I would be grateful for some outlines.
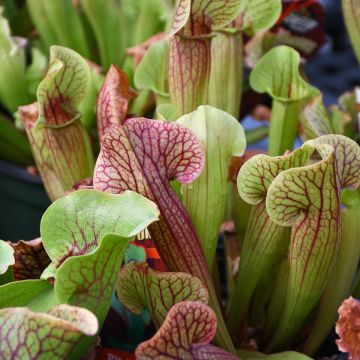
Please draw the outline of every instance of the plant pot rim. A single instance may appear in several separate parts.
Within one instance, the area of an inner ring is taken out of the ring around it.
[[[3,160],[0,160],[0,174],[3,175],[21,180],[21,181],[33,183],[38,184],[42,184],[41,176],[37,175],[31,175],[26,169],[22,167]]]

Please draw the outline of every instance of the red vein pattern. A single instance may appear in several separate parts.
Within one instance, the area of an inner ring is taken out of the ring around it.
[[[25,130],[29,140],[34,158],[41,175],[45,187],[50,199],[54,200],[64,194],[65,190],[61,181],[58,177],[58,172],[55,164],[53,164],[52,158],[41,130],[36,131],[34,128],[38,117],[38,103],[34,103],[29,105],[19,107],[19,116],[24,125]],[[62,172],[63,177],[66,172]]]
[[[161,213],[160,221],[150,225],[150,232],[156,243],[159,253],[169,270],[189,272],[208,283],[207,267],[198,237],[184,207],[170,188],[169,181],[176,179],[184,183],[189,183],[202,171],[203,159],[201,145],[187,128],[175,123],[168,123],[140,118],[127,120],[123,127],[103,138],[103,146],[95,167],[94,178],[94,187],[99,190],[114,193],[120,193],[126,190],[136,191],[154,201],[159,206]]]
[[[134,236],[144,229],[152,222],[158,220],[159,210],[155,204],[137,193],[128,191],[120,195],[113,195],[94,190],[79,190],[59,199],[50,206],[42,217],[41,226],[41,234],[45,248],[52,261],[43,273],[42,278],[54,277],[55,281],[54,285],[56,297],[59,302],[77,306],[81,306],[93,312],[97,317],[100,325],[102,325],[111,304],[111,298],[125,250]],[[84,346],[76,349],[77,358],[81,357]],[[89,346],[94,339],[85,340]]]
[[[291,244],[289,253],[290,267],[288,290],[285,309],[282,316],[278,330],[275,335],[270,347],[275,348],[289,340],[300,328],[321,297],[337,258],[339,246],[341,239],[340,192],[342,188],[357,188],[360,184],[360,148],[355,142],[346,137],[339,135],[326,135],[306,143],[315,148],[322,157],[321,161],[304,167],[290,169],[282,173],[274,180],[269,189],[266,204],[271,219],[282,226],[292,226]]]
[[[359,155],[360,151],[358,146],[351,140],[345,136],[337,135],[327,135],[316,138],[318,139],[307,142],[316,146],[323,144],[327,144],[332,146],[335,152],[336,179],[338,188],[355,189],[359,187],[359,178],[360,160]]]
[[[229,312],[229,327],[234,330],[241,325],[241,321],[248,307],[248,304],[261,277],[268,272],[285,257],[290,239],[290,234],[288,229],[281,226],[271,220],[266,210],[265,201],[268,189],[274,178],[286,169],[305,165],[313,152],[313,148],[305,146],[304,148],[298,149],[286,156],[277,157],[273,158],[265,155],[259,155],[255,156],[246,162],[241,168],[239,173],[237,182],[240,195],[247,202],[256,206],[252,210],[250,215],[248,227],[243,244],[239,271],[235,291]]]
[[[184,28],[186,35],[198,36],[210,32],[212,27],[216,28],[220,28],[227,25],[237,17],[242,2],[238,0],[179,0],[177,4],[173,21],[171,35],[175,34]]]
[[[68,358],[71,352],[81,340],[84,335],[89,336],[96,334],[98,327],[97,318],[87,310],[66,305],[59,305],[46,313],[35,313],[26,308],[9,308],[0,310],[0,360],[16,359],[41,360],[49,359],[60,360]]]
[[[61,303],[65,303],[76,306],[82,306],[96,314],[101,328],[110,306],[112,293],[114,288],[118,272],[120,267],[124,252],[130,240],[114,235],[106,235],[102,240],[99,247],[96,251],[85,256],[74,256],[67,259],[64,263],[57,271],[55,275],[55,289],[58,299]]]
[[[300,57],[299,53],[289,46],[281,45],[269,50],[260,60],[251,73],[250,82],[254,90],[260,93],[264,93],[266,92],[272,97],[277,100],[286,102],[291,101],[297,101],[314,96],[319,95],[319,91],[304,80],[301,76],[299,71]]]
[[[151,222],[157,219],[158,210],[155,204],[134,192],[126,192],[117,196],[94,190],[78,190],[58,200],[48,208],[42,218],[41,225],[41,234],[46,251],[52,261],[51,265],[47,270],[47,276],[42,275],[43,279],[54,275],[54,271],[70,257],[88,254],[96,250],[102,238],[108,234],[121,234],[128,236],[134,236],[143,229]]]
[[[34,240],[26,241],[20,240],[17,244],[9,243],[14,250],[15,263],[13,267],[13,274],[14,280],[38,279],[45,268],[49,265],[51,261],[44,248],[40,237]]]
[[[40,116],[44,117],[41,121],[50,125],[62,125],[69,121],[69,117],[73,116],[76,112],[75,108],[78,103],[82,101],[89,85],[89,80],[90,76],[88,66],[83,58],[73,50],[63,47],[53,45],[50,49],[50,62],[48,71],[45,77],[40,84],[37,91],[37,96],[40,106]]]
[[[176,359],[195,359],[199,360],[212,359],[226,359],[233,360],[238,358],[233,355],[211,345],[208,344],[213,338],[216,332],[216,317],[213,311],[203,303],[199,302],[184,301],[173,306],[169,312],[163,324],[154,337],[138,346],[135,353],[137,359],[146,359],[148,360],[161,358],[165,360]]]
[[[216,92],[220,92],[221,86],[214,80],[209,89],[209,83],[213,66],[221,66],[212,61],[211,46],[213,54],[217,55],[216,44],[212,45],[212,36],[219,36],[215,32],[226,27],[237,27],[241,30],[251,27],[255,29],[268,28],[275,22],[281,11],[281,0],[266,0],[260,1],[246,0],[178,0],[170,34],[168,74],[170,99],[182,115],[188,113],[203,104],[209,104],[208,93],[214,93],[212,99],[214,105],[219,104],[216,98]],[[222,38],[230,47],[234,46],[234,53],[239,54],[242,50],[241,38],[225,34]],[[231,78],[232,86],[239,89],[237,82],[241,76],[237,70],[235,78]],[[227,61],[233,65],[239,61],[228,56]],[[219,76],[223,73],[222,69],[215,69]],[[233,104],[231,104],[230,112],[235,113]],[[226,106],[226,101],[222,101]],[[241,60],[242,55],[238,56]]]
[[[36,163],[44,182],[47,191],[51,199],[55,200],[65,194],[76,183],[83,179],[91,176],[93,167],[93,158],[89,139],[84,126],[77,120],[78,114],[75,107],[82,100],[89,82],[88,66],[82,58],[72,50],[56,46],[52,46],[50,53],[50,66],[48,72],[38,88],[37,94],[38,102],[27,106],[20,107],[19,111],[20,117],[24,124],[31,146]]]
[[[149,226],[150,233],[155,242],[158,251],[167,268],[171,271],[188,272],[199,278],[208,288],[210,295],[210,302],[215,308],[218,316],[222,319],[221,311],[219,307],[201,246],[200,240],[185,209],[171,188],[169,182],[176,179],[183,183],[189,183],[201,173],[204,162],[201,145],[191,131],[177,123],[169,123],[141,118],[133,118],[125,121],[123,126],[119,126],[117,130],[107,134],[103,137],[101,150],[95,166],[94,177],[94,188],[103,191],[113,193],[120,193],[126,190],[133,190],[155,202],[161,211],[160,221],[154,223]],[[224,334],[226,330],[224,323],[219,320],[219,326]],[[223,339],[225,345],[231,339],[226,335]]]
[[[179,110],[181,114],[186,114],[194,110],[200,105],[207,103],[208,87],[211,63],[211,36],[212,26],[219,27],[225,26],[235,19],[240,5],[239,0],[182,0],[178,2],[173,21],[169,49],[169,88],[171,101]]]
[[[169,64],[168,73],[170,98],[172,103],[176,105],[182,115],[194,110],[200,105],[207,103],[208,84],[210,73],[211,39],[186,39],[178,35],[174,35],[170,40],[169,45]]]
[[[162,324],[168,312],[173,305],[182,301],[199,301],[206,304],[208,303],[208,292],[199,279],[187,273],[161,272],[154,271],[145,263],[131,263],[122,268],[117,281],[116,290],[121,303],[125,305],[129,310],[139,315],[144,308],[148,309],[155,324],[158,328]]]
[[[106,75],[106,79],[100,90],[97,102],[97,124],[98,134],[100,141],[102,137],[106,132],[111,131],[112,128],[122,124],[126,117],[128,110],[128,103],[137,95],[129,86],[129,82],[126,74],[113,64]]]
[[[173,35],[183,28],[186,24],[191,10],[191,1],[187,0],[177,0],[176,8],[175,11],[170,35]]]

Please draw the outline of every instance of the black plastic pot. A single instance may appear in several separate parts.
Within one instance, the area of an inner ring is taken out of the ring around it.
[[[45,210],[50,205],[50,201],[45,191],[40,177],[31,175],[24,169],[15,165],[6,162],[0,161],[0,238],[4,240],[9,240],[16,242],[21,239],[28,240],[38,237],[40,234],[39,229],[41,217]]]

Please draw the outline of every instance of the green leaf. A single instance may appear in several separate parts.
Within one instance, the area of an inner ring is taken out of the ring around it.
[[[258,0],[205,0],[182,0],[177,2],[172,28],[170,34],[169,59],[169,90],[171,102],[184,114],[191,112],[198,106],[204,104],[213,105],[238,117],[240,104],[242,76],[243,50],[241,31],[250,28],[254,30],[272,27],[281,12],[281,0],[266,1]]]
[[[145,54],[142,60],[135,71],[134,80],[135,84],[138,89],[148,89],[154,92],[157,98],[157,105],[166,102],[169,96],[167,84],[168,78],[168,53],[169,49],[168,40],[161,40],[152,44]]]
[[[41,223],[41,234],[45,248],[50,257],[52,262],[42,275],[43,278],[55,277],[55,291],[58,302],[83,307],[95,313],[101,326],[102,325],[111,303],[111,297],[126,247],[134,236],[158,218],[159,213],[155,204],[149,200],[134,192],[127,191],[120,195],[109,194],[93,190],[79,190],[59,199],[50,206],[43,216]],[[82,341],[74,352],[74,358],[80,358],[95,339],[91,338]]]
[[[86,254],[78,256],[72,256],[66,259],[63,264],[59,267],[55,274],[55,292],[59,303],[65,303],[77,306],[81,306],[93,312],[97,318],[101,328],[111,305],[111,299],[117,277],[123,258],[126,249],[133,237],[126,237],[114,234],[107,234],[102,237],[98,248],[94,251],[89,250]],[[83,340],[74,351],[73,358],[78,359],[85,355],[86,351],[95,340],[95,338],[89,338]]]
[[[169,47],[169,65],[168,72],[170,101],[179,111],[183,115],[195,110],[199,106],[207,103],[207,99],[209,84],[209,80],[211,61],[211,36],[203,37],[186,38],[176,35],[170,38]]]
[[[28,307],[35,311],[46,311],[53,306],[56,305],[56,300],[52,285],[48,282],[43,280],[23,280],[13,282],[0,286],[0,308],[13,307]]]
[[[38,359],[63,359],[68,358],[72,350],[80,341],[84,336],[88,336],[96,334],[98,327],[97,319],[92,313],[84,309],[65,305],[59,305],[45,313],[35,313],[26,308],[9,308],[0,310],[0,319],[2,325],[0,329],[0,352],[4,358],[11,359],[33,360]]]
[[[352,91],[348,91],[343,94],[339,97],[338,102],[340,109],[350,115],[353,120],[356,120],[358,114],[357,105],[359,101],[357,98],[358,98],[359,87],[354,87],[356,88]]]
[[[79,190],[59,199],[50,206],[43,215],[40,227],[43,243],[46,251],[56,268],[67,258],[76,255],[86,254],[96,249],[105,234],[116,234],[126,237],[133,237],[158,217],[158,210],[155,204],[137,193],[127,191],[120,195],[110,194],[94,190]]]
[[[348,33],[354,50],[356,55],[360,64],[360,47],[359,43],[360,31],[360,0],[342,0],[342,8],[345,21]]]
[[[7,19],[2,14],[4,8],[0,7],[0,75],[1,79],[0,84],[0,101],[7,109],[11,113],[15,112],[19,106],[28,102],[28,96],[25,72],[25,50],[26,40],[21,38],[11,37],[10,29]]]
[[[211,40],[211,69],[209,81],[208,98],[208,104],[227,112],[236,118],[239,118],[241,96],[242,92],[243,72],[243,34],[238,31],[233,34],[226,32],[218,32],[215,37]]]
[[[216,332],[216,317],[214,312],[206,305],[200,302],[184,301],[174,305],[169,311],[163,324],[155,335],[149,340],[140,344],[137,348],[135,354],[137,359],[143,360],[160,359],[189,359],[208,360],[212,359],[225,360],[239,360],[239,358],[225,351],[210,344]]]
[[[137,263],[133,262],[122,268],[117,281],[116,290],[120,301],[124,305],[132,312],[139,315],[145,307],[148,310],[157,328],[161,326],[168,312],[173,305],[182,301],[198,301],[207,304],[208,300],[208,292],[206,288],[199,279],[189,274],[177,272],[160,272],[154,271],[145,263]]]
[[[175,11],[171,33],[173,35],[182,29],[189,30],[185,27],[193,28],[193,31],[204,31],[209,25],[205,24],[207,18],[211,18],[211,27],[216,31],[225,27],[235,20],[239,23],[237,27],[244,29],[251,27],[254,30],[269,28],[275,23],[281,12],[281,0],[273,0],[265,2],[259,0],[208,0],[204,1],[200,0],[179,0],[177,4]],[[204,28],[195,29],[193,22],[202,25]]]
[[[263,338],[266,344],[271,339],[274,333],[277,328],[279,320],[281,317],[285,304],[286,299],[287,287],[289,275],[289,259],[285,258],[278,267],[275,281],[273,287],[270,300],[268,306],[266,316],[266,321]],[[288,250],[289,243],[287,247]],[[290,233],[289,236],[290,239]]]
[[[45,6],[45,0],[26,0],[26,4],[32,21],[40,35],[43,45],[43,50],[50,48],[53,44],[61,44],[58,40],[57,35],[54,28],[51,23],[46,11]]]
[[[208,0],[204,1],[198,0],[182,0],[177,2],[172,28],[170,33],[169,54],[169,90],[171,102],[178,108],[181,114],[187,114],[194,110],[200,105],[209,103],[208,96],[211,66],[211,38],[216,35],[211,32],[215,29],[219,29],[224,27],[237,17],[242,2],[238,0]],[[220,72],[219,65],[216,69],[216,73]],[[239,77],[236,77],[233,81],[237,81]],[[217,76],[220,77],[222,73]],[[212,98],[213,101],[217,100]]]
[[[352,191],[348,190],[344,190],[341,195],[341,203],[347,207],[341,211],[342,224],[340,249],[334,270],[329,279],[318,309],[314,323],[305,343],[302,348],[302,352],[311,355],[319,348],[330,331],[338,317],[337,310],[341,304],[350,294],[353,280],[357,271],[360,258],[360,243],[358,240],[360,237],[360,224],[358,220],[360,217],[360,195],[359,190]]]
[[[243,165],[240,170],[237,181],[238,190],[243,200],[250,204],[255,205],[252,209],[242,248],[241,259],[239,271],[234,295],[229,307],[228,326],[234,331],[238,329],[248,307],[252,296],[261,278],[265,275],[285,257],[289,241],[289,231],[275,223],[270,219],[266,210],[265,201],[268,190],[277,175],[287,169],[305,165],[314,151],[311,147],[305,146],[286,156],[272,157],[262,154],[254,156]]]
[[[241,0],[243,1],[238,1],[239,5],[238,13],[236,21],[236,27],[238,27],[242,30],[249,29],[249,28],[254,32],[263,29],[267,29],[273,26],[279,17],[281,13],[282,8],[282,4],[280,0],[272,0],[268,1],[256,0]]]
[[[178,110],[174,105],[167,103],[158,106],[156,109],[157,118],[158,118],[165,121],[171,121],[169,122],[175,121],[180,118],[181,115]]]
[[[191,183],[183,185],[183,202],[200,237],[202,245],[207,261],[209,269],[212,269],[214,260],[219,229],[224,217],[227,195],[228,169],[230,162],[232,156],[242,156],[245,150],[246,145],[246,141],[243,128],[235,118],[223,111],[209,106],[200,106],[197,110],[180,118],[177,122],[192,130],[202,145],[205,153],[205,165],[203,170],[199,177]]]
[[[169,14],[164,0],[122,0],[122,6],[126,20],[126,25],[129,36],[126,37],[127,42],[126,47],[128,47],[140,44],[149,39],[153,35],[163,31],[165,27],[165,23],[169,21]]]
[[[265,1],[259,0],[236,1],[236,6],[238,6],[236,20],[227,26],[233,26],[233,28],[221,29],[220,27],[216,35],[211,41],[211,69],[209,81],[208,98],[208,104],[226,111],[238,119],[239,116],[243,77],[243,31],[250,29],[253,31],[269,28],[275,23],[281,12],[281,0],[275,0]]]
[[[72,50],[54,45],[50,50],[50,63],[48,71],[37,90],[38,103],[19,108],[19,115],[24,124],[32,149],[35,160],[50,198],[54,200],[64,195],[75,184],[85,178],[91,177],[93,169],[93,158],[89,136],[79,120],[80,115],[77,109],[78,105],[83,99],[88,88],[90,79],[88,66],[82,57]]]
[[[267,210],[272,221],[282,226],[292,226],[292,235],[289,253],[290,267],[288,287],[285,307],[277,330],[268,349],[279,347],[288,342],[301,327],[319,301],[324,291],[339,254],[341,222],[340,209],[340,192],[343,188],[356,189],[360,184],[360,175],[358,170],[360,165],[360,147],[353,141],[341,135],[326,135],[304,143],[317,150],[322,159],[305,167],[293,168],[280,173],[273,181],[269,188],[266,202]]]
[[[30,101],[35,101],[37,88],[41,80],[44,76],[48,65],[48,61],[46,56],[38,49],[33,47],[31,51],[32,59],[30,66],[26,69],[26,73],[27,83],[30,99]]]
[[[264,125],[245,131],[245,135],[247,142],[248,145],[253,144],[267,137],[269,133],[269,129],[267,125]]]
[[[37,91],[37,97],[39,104],[39,118],[36,125],[42,124],[56,126],[65,126],[68,122],[74,120],[65,116],[70,115],[75,116],[76,112],[76,107],[83,99],[90,82],[90,70],[84,59],[77,53],[71,49],[59,46],[52,46],[50,49],[50,58],[48,70],[44,78],[39,85]],[[58,102],[61,104],[62,109],[56,109],[51,112],[51,106],[56,106]]]
[[[65,303],[76,306],[81,306],[95,313],[99,321],[101,327],[111,304],[111,297],[123,257],[125,251],[132,238],[113,234],[107,234],[103,236],[97,249],[93,252],[89,251],[84,255],[68,257],[55,273],[55,292],[59,303]]]
[[[336,133],[333,129],[331,122],[326,109],[323,102],[322,95],[318,95],[311,100],[303,109],[301,113],[301,117],[300,121],[303,128],[302,133],[302,139],[307,140],[313,139],[320,136],[329,134]]]
[[[254,90],[260,93],[267,93],[274,99],[285,102],[297,101],[318,94],[318,90],[313,87],[303,80],[299,72],[300,57],[298,52],[288,46],[282,45],[269,50],[262,58],[255,67],[250,76],[250,83]]]
[[[100,154],[95,169],[93,180],[94,188],[111,193],[120,193],[129,189],[136,191],[157,203],[162,215],[159,222],[154,223],[149,226],[149,231],[163,261],[170,271],[188,272],[199,278],[208,287],[210,298],[209,303],[213,306],[218,317],[218,335],[215,340],[222,343],[226,348],[234,350],[224,322],[202,249],[200,240],[186,210],[170,186],[170,181],[177,180],[184,184],[190,183],[200,174],[204,163],[202,148],[196,137],[190,130],[178,123],[171,123],[143,118],[130,118],[116,128],[102,137],[102,144]],[[115,96],[110,83],[102,88],[104,92],[108,91],[108,97]],[[105,118],[113,114],[104,112]]]
[[[338,105],[333,105],[329,107],[330,113],[330,119],[335,133],[344,135],[354,139],[357,138],[357,131],[358,111],[357,106],[359,102],[358,98],[359,88],[355,87],[354,91],[350,91],[346,92],[339,97],[338,101]]]
[[[12,267],[8,267],[7,271],[4,274],[0,275],[0,286],[11,282],[13,281],[13,276]]]
[[[54,45],[59,45],[71,48],[86,58],[90,58],[91,55],[83,26],[79,15],[71,0],[26,0],[30,15],[44,43],[46,49]]]
[[[239,242],[240,248],[241,249],[249,221],[252,205],[249,204],[242,199],[239,193],[237,186],[234,182],[230,182],[228,186],[229,186],[229,207],[226,211],[226,215],[228,219],[233,218],[234,220],[236,234],[236,238]],[[236,260],[236,253],[234,255],[233,261]],[[229,275],[232,276],[233,270],[231,270]]]
[[[345,135],[353,139],[355,124],[357,121],[357,114],[355,100],[355,94],[352,92],[347,92],[340,97],[337,105],[332,105],[327,109],[325,108],[321,95],[315,97],[301,110],[302,138],[306,140],[313,139],[317,137],[331,133]]]
[[[14,251],[12,247],[6,242],[2,240],[0,240],[0,275],[2,275],[6,273],[9,267],[14,265],[15,264]]]
[[[102,74],[102,68],[97,65],[88,61],[87,63],[89,67],[90,71],[90,82],[86,92],[83,100],[79,105],[79,110],[82,114],[81,120],[84,125],[89,132],[92,131],[96,122],[96,104],[99,91],[102,85],[104,80],[104,76]]]
[[[253,205],[257,205],[263,203],[265,200],[267,192],[273,181],[281,172],[288,169],[302,166],[306,164],[313,152],[313,150],[311,146],[306,145],[301,148],[296,150],[288,155],[272,157],[262,154],[254,156],[243,165],[240,170],[237,181],[238,189],[241,196],[245,201]]]
[[[108,1],[105,6],[103,0],[81,0],[81,4],[91,25],[95,35],[100,55],[100,62],[107,71],[111,64],[120,66],[123,61],[125,48],[124,25],[123,26],[124,19],[120,3],[114,0]]]
[[[299,72],[300,56],[295,50],[287,46],[277,46],[266,53],[256,65],[250,75],[250,84],[253,89],[260,93],[268,93],[273,99],[273,104],[270,122],[269,143],[269,155],[274,156],[281,155],[287,150],[292,150],[299,124],[300,106],[303,102],[314,96],[318,95],[319,91],[303,80]]]

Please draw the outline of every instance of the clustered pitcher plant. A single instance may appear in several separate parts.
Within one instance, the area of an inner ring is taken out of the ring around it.
[[[51,45],[48,69],[36,88],[36,100],[25,96],[16,113],[26,133],[36,165],[52,203],[41,219],[40,238],[15,244],[0,240],[0,359],[71,359],[94,358],[99,341],[99,335],[114,296],[133,314],[148,311],[155,328],[153,336],[140,343],[135,350],[136,359],[285,359],[304,360],[314,356],[339,317],[336,327],[339,349],[359,360],[360,276],[358,269],[360,257],[360,148],[355,140],[358,133],[354,94],[344,95],[337,106],[326,109],[320,92],[301,75],[300,54],[290,46],[282,45],[271,48],[254,65],[249,82],[254,91],[268,94],[272,99],[268,154],[259,154],[244,162],[246,134],[238,120],[242,90],[244,38],[271,27],[282,13],[280,0],[181,0],[166,3],[174,15],[169,27],[169,36],[154,40],[135,70],[133,83],[123,57],[123,32],[109,34],[110,24],[126,7],[105,8],[97,0],[81,0],[81,5],[95,30],[101,62],[108,70],[105,76],[97,78],[101,86],[96,86],[90,48],[85,40],[86,28],[72,6],[69,15],[70,27],[65,30],[64,9],[59,1],[27,1],[44,45],[54,44],[61,36],[68,46]],[[234,286],[225,298],[220,295],[216,251],[220,227],[229,215],[234,222],[243,218],[246,231],[239,236],[240,257],[237,274],[227,274]],[[167,271],[154,270],[145,261],[122,264],[130,243],[143,230],[148,231]],[[131,88],[134,84],[140,90],[153,95],[157,105],[154,119],[138,116],[133,105],[141,95]],[[97,146],[86,115],[89,108],[96,108]],[[147,1],[142,14],[159,8],[156,1]],[[354,15],[347,8],[358,0],[343,0],[347,19]],[[292,149],[299,133],[304,141],[300,147]],[[147,25],[147,36],[154,34],[156,26]],[[348,22],[351,38],[355,32],[351,18]],[[56,8],[61,26],[54,26]],[[14,43],[1,43],[9,52]],[[10,95],[6,99],[13,112]],[[237,209],[241,202],[248,205]]]

